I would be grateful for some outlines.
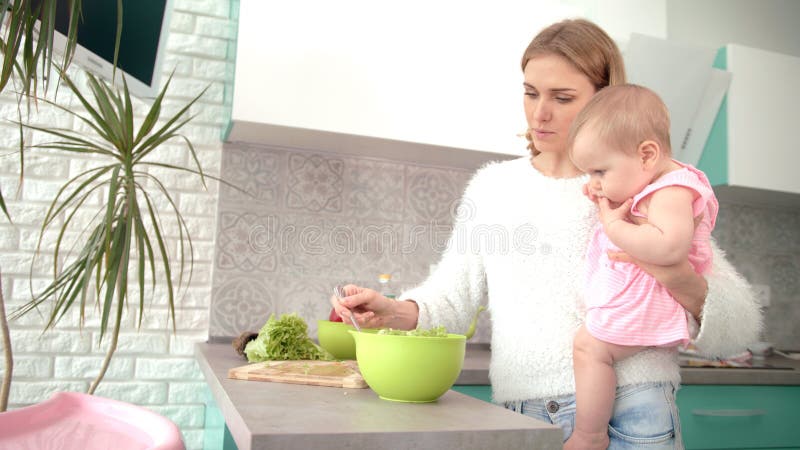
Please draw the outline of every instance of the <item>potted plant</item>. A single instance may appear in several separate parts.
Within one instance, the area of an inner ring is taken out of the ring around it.
[[[148,275],[154,289],[160,267],[167,290],[169,312],[174,326],[175,292],[184,281],[183,276],[187,272],[190,281],[193,258],[193,249],[187,226],[170,193],[161,180],[147,171],[147,167],[157,167],[196,174],[205,185],[205,177],[192,143],[178,132],[190,119],[187,112],[203,93],[189,102],[173,116],[162,121],[162,101],[170,83],[171,77],[153,102],[145,118],[137,128],[133,115],[133,106],[126,82],[117,90],[88,73],[88,82],[93,98],[86,98],[70,77],[61,71],[61,80],[78,99],[86,111],[85,115],[47,100],[43,100],[91,128],[96,134],[92,138],[78,131],[57,129],[32,125],[26,127],[54,137],[55,141],[38,144],[31,147],[96,156],[95,161],[102,161],[98,166],[84,171],[66,182],[58,192],[43,221],[39,237],[39,245],[48,229],[57,225],[53,282],[33,299],[10,315],[14,319],[46,303],[52,303],[45,329],[52,328],[70,308],[79,308],[81,319],[85,316],[91,286],[101,314],[100,339],[109,334],[111,343],[99,373],[88,390],[92,394],[104,375],[115,350],[128,293],[129,273],[135,274],[132,281],[138,286],[139,325],[145,308],[145,286]],[[79,240],[80,246],[68,254],[63,264],[58,261],[70,244],[63,237],[73,229],[73,220],[78,212],[91,208],[85,201],[97,191],[105,191],[105,202]],[[174,269],[167,246],[161,218],[155,206],[154,196],[159,196],[170,205],[178,222],[178,287],[173,284]],[[197,168],[181,167],[153,160],[150,155],[171,139],[182,139]],[[63,215],[63,224],[55,220]]]
[[[0,70],[0,92],[4,91],[12,79],[16,80],[17,86],[18,103],[21,107],[23,99],[37,95],[40,81],[46,93],[49,85],[48,75],[51,70],[54,57],[53,50],[55,32],[56,10],[60,0],[42,0],[36,4],[29,0],[0,0],[0,25],[4,27],[0,42],[0,51],[3,55]],[[81,16],[82,0],[72,0],[66,5],[70,18],[65,45],[61,62],[61,71],[65,72],[69,66],[77,44],[77,35],[78,21]],[[121,35],[122,13],[122,1],[118,0],[117,33],[113,59],[115,67],[118,56]],[[0,208],[8,219],[11,220],[1,189],[0,192]],[[24,168],[24,145],[20,142],[20,167]]]
[[[204,94],[204,90],[174,114],[164,117],[162,103],[172,77],[165,84],[140,124],[135,120],[133,103],[124,77],[121,86],[114,86],[87,74],[90,95],[84,95],[79,85],[65,71],[75,42],[74,25],[80,14],[80,0],[69,1],[72,17],[64,64],[57,68],[59,81],[77,98],[85,111],[78,111],[59,105],[56,101],[36,97],[37,67],[41,68],[41,75],[48,73],[52,59],[53,22],[56,0],[43,0],[36,9],[27,1],[0,0],[0,20],[10,11],[2,45],[4,62],[0,78],[0,91],[6,87],[11,74],[16,73],[21,81],[20,102],[26,97],[55,107],[92,130],[92,136],[78,131],[27,124],[20,120],[20,126],[51,136],[54,140],[27,147],[39,150],[91,155],[98,165],[75,176],[61,187],[43,219],[36,256],[47,230],[55,230],[57,237],[54,247],[53,281],[29,302],[11,314],[12,319],[49,304],[45,329],[51,328],[70,310],[78,308],[82,326],[87,308],[94,304],[100,312],[100,339],[107,337],[110,343],[99,373],[90,386],[89,393],[93,393],[104,376],[116,348],[125,305],[131,300],[128,295],[129,282],[137,286],[138,318],[140,326],[145,309],[145,285],[148,277],[151,291],[159,280],[165,281],[169,315],[175,328],[175,296],[181,286],[192,279],[193,249],[187,226],[163,181],[145,169],[152,166],[197,175],[205,187],[206,178],[219,179],[204,173],[192,144],[180,131],[191,119],[188,109]],[[13,362],[4,302],[0,288],[0,320],[6,363],[6,369],[0,396],[0,413],[6,409]],[[163,163],[152,157],[166,141],[182,140],[194,163],[191,168]],[[177,259],[172,261],[160,214],[154,203],[154,195],[166,202],[177,220],[179,250]],[[91,208],[86,201],[89,196],[102,191],[106,200],[76,243],[65,237],[73,231],[76,215]],[[37,17],[42,17],[38,39],[32,31]],[[0,208],[11,221],[5,203],[0,192]],[[20,156],[26,147],[20,143]]]
[[[46,75],[50,72],[53,60],[53,46],[55,30],[55,16],[58,0],[42,0],[36,8],[29,0],[0,0],[0,25],[4,26],[0,42],[0,51],[3,55],[0,70],[0,92],[4,91],[14,75],[19,87],[17,93],[20,109],[23,99],[37,94],[38,80],[43,80],[45,93],[48,83]],[[6,411],[13,369],[13,357],[4,299],[0,288],[0,332],[3,342],[5,370],[0,390],[0,412]],[[81,0],[74,0],[68,3],[69,14],[71,18],[68,31],[68,37],[62,62],[62,72],[68,67],[77,42],[77,20],[81,14]],[[0,190],[0,209],[8,220],[12,219],[7,209],[2,190]],[[19,153],[20,157],[20,180],[24,167],[24,144],[20,141]],[[113,56],[116,63],[119,47],[120,37],[118,32]],[[122,19],[118,16],[117,29],[121,27]],[[121,1],[117,4],[121,12]]]

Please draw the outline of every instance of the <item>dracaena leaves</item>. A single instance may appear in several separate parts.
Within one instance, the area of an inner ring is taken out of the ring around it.
[[[192,174],[204,182],[206,178],[191,142],[180,131],[190,119],[189,108],[204,94],[201,93],[173,115],[163,118],[162,101],[171,81],[170,77],[142,120],[138,124],[126,82],[118,89],[88,74],[88,96],[65,72],[60,72],[63,82],[83,107],[83,111],[63,107],[48,100],[43,100],[89,127],[93,134],[69,129],[57,129],[34,125],[24,126],[50,136],[53,140],[36,144],[32,148],[61,151],[92,158],[101,162],[98,166],[84,171],[65,182],[48,209],[41,227],[37,252],[48,229],[58,226],[54,249],[53,282],[11,316],[18,317],[50,301],[50,309],[46,327],[51,329],[72,307],[77,307],[83,321],[92,296],[100,316],[100,339],[109,332],[118,334],[128,297],[129,282],[137,287],[138,321],[141,326],[145,303],[146,280],[154,289],[157,279],[165,282],[169,313],[174,328],[176,291],[192,277],[193,248],[187,225],[170,191],[163,181],[146,169],[151,166]],[[191,167],[154,162],[163,144],[173,140],[182,144],[190,155]],[[167,212],[175,217],[178,230],[166,229],[157,204],[166,205]],[[86,200],[103,194],[106,203],[99,207]],[[167,236],[176,236],[179,244],[176,257]],[[78,223],[77,217],[87,218],[87,211],[91,224]],[[173,282],[173,274],[178,276],[177,287]]]

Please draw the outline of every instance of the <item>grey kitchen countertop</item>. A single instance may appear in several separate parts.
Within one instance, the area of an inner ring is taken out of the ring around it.
[[[681,367],[682,384],[689,385],[705,384],[724,385],[800,385],[800,361],[774,355],[761,360],[754,359],[755,363],[763,362],[773,368],[749,368]],[[485,385],[489,384],[488,369],[491,352],[488,344],[468,344],[464,365],[462,372],[456,384],[464,384]]]
[[[451,390],[436,402],[425,404],[406,404],[381,400],[371,389],[347,389],[228,379],[227,372],[231,368],[247,364],[233,349],[228,340],[196,344],[196,357],[239,450],[260,449],[342,448],[353,449],[400,449],[423,448],[451,449],[516,448],[561,449],[561,431],[557,428]],[[800,361],[771,355],[763,360],[770,368],[725,368],[681,367],[682,385],[800,385]],[[456,385],[489,385],[488,369],[491,352],[488,344],[468,344],[464,364]]]
[[[704,384],[723,385],[800,385],[800,361],[787,358],[780,356],[775,355],[764,358],[753,358],[753,365],[766,365],[771,367],[734,368],[722,367],[681,367],[681,383],[685,385],[700,385]]]
[[[233,380],[226,377],[229,369],[247,364],[246,360],[236,354],[230,343],[197,343],[195,349],[196,358],[239,450],[264,449],[409,449],[434,448],[439,450],[500,448],[507,449],[562,449],[562,433],[559,428],[451,390],[435,402],[418,404],[393,402],[380,399],[371,389],[348,389],[256,381]],[[469,349],[460,383],[477,385],[482,372],[488,384],[488,349],[486,354]]]

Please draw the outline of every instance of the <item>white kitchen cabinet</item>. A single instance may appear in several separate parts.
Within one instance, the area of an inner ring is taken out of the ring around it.
[[[714,66],[732,72],[732,78],[726,99],[720,109],[698,165],[709,177],[720,199],[762,205],[800,207],[800,141],[796,138],[800,125],[800,58],[734,44],[730,44],[720,50]]]
[[[231,142],[246,142],[278,147],[337,152],[454,167],[475,168],[490,160],[512,158],[528,154],[526,140],[518,135],[526,130],[523,103],[522,73],[518,62],[531,39],[542,28],[560,19],[588,14],[615,37],[627,37],[632,31],[666,33],[664,1],[646,4],[633,0],[608,4],[595,1],[521,0],[488,3],[478,2],[409,0],[402,2],[377,2],[365,0],[271,2],[260,0],[240,0],[236,58],[230,125],[224,140]]]
[[[518,61],[533,32],[553,18],[551,13],[539,17],[531,13],[534,7],[521,1],[485,8],[476,5],[453,8],[454,2],[427,2],[419,0],[390,4],[358,0],[275,2],[241,0],[240,5],[231,124],[226,140],[265,144],[271,146],[335,152],[469,168],[475,168],[492,159],[517,157],[526,154],[526,141],[516,135],[526,130],[522,104],[522,77]]]

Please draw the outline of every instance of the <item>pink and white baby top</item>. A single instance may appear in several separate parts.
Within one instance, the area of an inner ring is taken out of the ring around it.
[[[586,306],[585,326],[592,335],[603,341],[621,345],[638,346],[667,346],[688,343],[689,337],[685,310],[656,279],[634,264],[610,261],[607,254],[608,250],[620,251],[609,239],[599,224],[594,230],[587,253],[587,289],[584,297]],[[711,266],[712,254],[709,239],[716,220],[719,205],[708,180],[703,172],[689,165],[674,161],[684,167],[665,174],[634,197],[630,214],[640,217],[646,217],[637,209],[641,200],[659,189],[670,186],[683,186],[696,192],[693,207],[694,218],[702,214],[702,218],[695,230],[688,259],[697,273],[704,274]]]

